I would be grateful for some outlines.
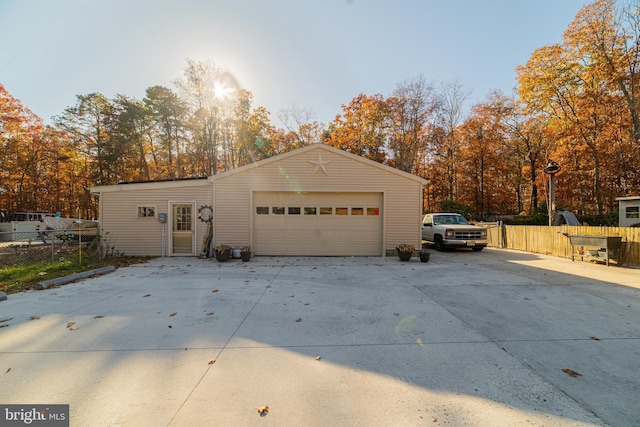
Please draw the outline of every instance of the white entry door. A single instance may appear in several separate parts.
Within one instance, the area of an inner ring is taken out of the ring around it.
[[[171,211],[172,215],[171,222],[172,226],[171,243],[171,256],[194,256],[194,240],[195,220],[194,215],[195,205],[192,203],[173,203]]]

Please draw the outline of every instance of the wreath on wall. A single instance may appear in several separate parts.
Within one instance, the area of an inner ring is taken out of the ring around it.
[[[208,205],[203,205],[198,208],[198,218],[200,221],[208,224],[207,233],[204,238],[202,248],[201,254],[205,257],[212,257],[213,228],[212,224],[213,214],[212,206]]]
[[[210,223],[212,222],[213,216],[213,211],[211,206],[207,205],[203,205],[198,208],[198,219],[203,222]]]

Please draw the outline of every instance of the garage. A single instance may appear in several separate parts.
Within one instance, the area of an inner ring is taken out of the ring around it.
[[[382,193],[369,192],[340,193],[336,192],[254,192],[254,246],[256,255],[284,255],[295,254],[309,256],[333,255],[338,256],[380,256],[383,248]]]
[[[427,180],[394,168],[324,144],[313,144],[201,179],[170,180],[161,182],[133,183],[93,187],[90,192],[99,196],[101,231],[111,242],[114,249],[129,254],[171,256],[194,256],[209,253],[213,246],[249,247],[254,256],[384,256],[395,253],[395,246],[402,243],[420,247],[423,189]]]

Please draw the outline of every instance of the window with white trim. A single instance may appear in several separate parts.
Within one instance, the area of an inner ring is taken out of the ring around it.
[[[147,207],[139,206],[137,209],[137,217],[140,218],[155,217],[156,208],[154,207]]]

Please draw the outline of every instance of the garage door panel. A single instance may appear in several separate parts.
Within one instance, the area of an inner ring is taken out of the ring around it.
[[[321,256],[380,256],[382,249],[382,193],[306,193],[256,192],[254,197],[254,247],[256,255],[298,255]],[[284,207],[285,215],[274,215],[273,206]],[[331,208],[329,215],[320,215],[321,208]],[[346,208],[347,215],[338,215],[336,208]],[[316,214],[305,214],[305,206],[309,211]],[[351,214],[351,208],[358,208],[353,212],[358,214]],[[266,211],[270,214],[257,214]],[[297,211],[301,214],[289,214]],[[290,210],[289,207],[300,208]]]

